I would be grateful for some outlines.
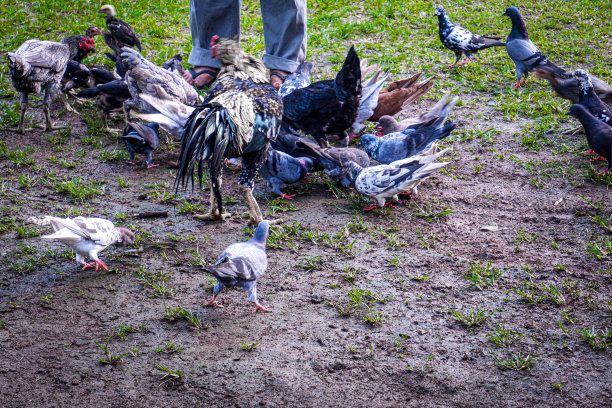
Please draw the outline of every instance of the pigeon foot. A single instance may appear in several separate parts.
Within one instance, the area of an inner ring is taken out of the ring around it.
[[[296,195],[297,194],[287,195],[281,192],[281,195],[277,198],[279,199],[283,199],[292,200]]]
[[[468,59],[470,58],[467,58],[463,60],[459,65],[463,65],[468,64],[470,60]]]
[[[609,169],[606,170],[600,173],[596,173],[600,176],[604,176],[607,175],[611,173],[611,170]]]
[[[376,206],[371,206],[365,207],[361,210],[365,211],[371,211],[375,210],[379,208],[379,206],[375,205]]]
[[[160,164],[155,164],[151,163],[147,165],[147,169],[150,169],[154,167],[158,167],[159,165]]]
[[[224,306],[220,304],[216,301],[216,297],[213,297],[213,299],[204,305],[207,307],[215,306],[215,307],[219,308],[223,308]]]
[[[591,154],[596,154],[594,150],[590,149],[590,150],[585,151],[580,154],[586,154],[584,155]]]
[[[132,165],[136,165],[136,162],[134,161],[127,161],[127,164]]]

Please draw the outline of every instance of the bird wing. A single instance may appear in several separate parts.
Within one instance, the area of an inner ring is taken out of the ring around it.
[[[237,279],[248,280],[255,280],[262,275],[267,267],[267,257],[264,250],[249,242],[233,243],[226,248],[217,261],[215,265],[216,266],[226,263],[232,268],[224,271],[227,275]]]
[[[139,41],[133,28],[127,23],[121,20],[113,19],[115,20],[107,21],[107,27],[110,32],[117,40],[125,44],[131,45],[132,44],[138,44]]]
[[[127,125],[137,132],[144,140],[149,147],[154,150],[159,146],[159,136],[157,132],[153,128],[141,124],[136,122],[133,123],[128,121]],[[124,136],[127,136],[127,134],[124,130]]]
[[[533,43],[530,39],[517,38],[511,40],[506,44],[506,48],[509,55],[515,62],[519,61],[531,68],[546,62],[546,58]]]
[[[64,70],[69,60],[70,52],[69,48],[67,45],[55,42],[32,39],[24,42],[14,53],[21,55],[31,66],[35,67],[48,68],[55,72],[60,72]]]
[[[297,89],[301,89],[311,84],[311,74],[312,64],[309,62],[302,62],[298,67],[293,73],[288,76],[279,90],[280,95],[283,97],[288,95]]]

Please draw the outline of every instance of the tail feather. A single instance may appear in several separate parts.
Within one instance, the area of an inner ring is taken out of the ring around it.
[[[140,97],[160,114],[167,118],[164,121],[156,120],[164,129],[178,138],[182,138],[185,126],[195,109],[195,108],[174,100],[162,99],[145,94],[141,94]],[[137,116],[144,118],[142,114]]]
[[[429,90],[433,85],[433,77],[431,77],[417,84],[415,89],[413,93],[404,101],[402,105],[402,109],[404,109],[416,100],[429,91]]]
[[[77,97],[82,98],[92,98],[100,94],[101,93],[100,89],[96,88],[89,88],[81,91],[77,94]]]

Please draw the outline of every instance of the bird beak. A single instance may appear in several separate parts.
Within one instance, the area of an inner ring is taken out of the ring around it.
[[[509,16],[510,15],[506,12],[505,12],[501,15],[505,16]]]

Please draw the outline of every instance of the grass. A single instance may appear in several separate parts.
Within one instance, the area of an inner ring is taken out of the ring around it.
[[[473,327],[481,324],[494,314],[501,309],[490,310],[486,308],[482,308],[478,306],[468,308],[465,312],[457,311],[453,306],[448,312],[450,313],[451,317],[470,329],[474,328]]]
[[[480,290],[482,290],[487,287],[494,285],[499,278],[503,275],[502,269],[497,269],[493,268],[490,260],[486,265],[482,265],[478,262],[470,262],[468,272],[461,276],[470,282],[469,287],[475,287]]]
[[[494,353],[491,353],[494,360],[493,365],[505,369],[520,371],[526,369],[531,373],[531,369],[536,363],[536,358],[541,354],[530,355],[532,354],[523,355],[520,351],[517,353],[509,353],[507,358],[502,358],[498,356]]]

